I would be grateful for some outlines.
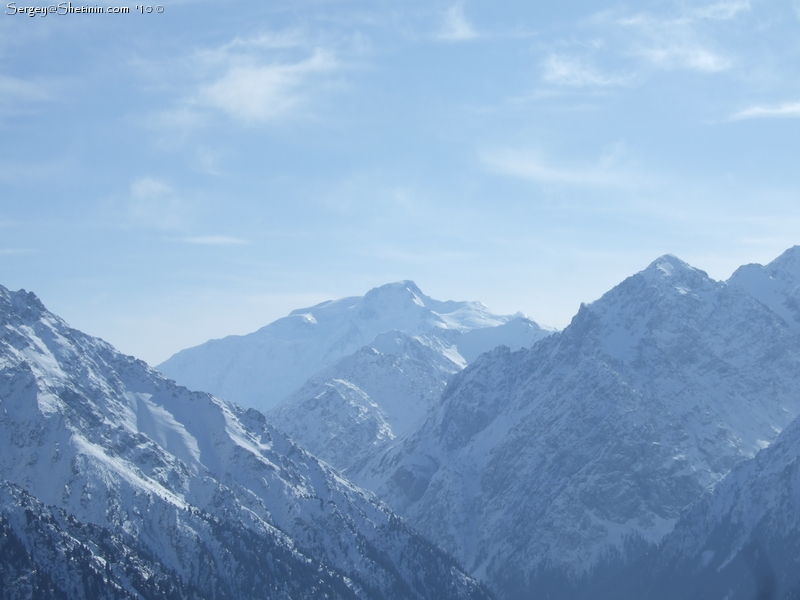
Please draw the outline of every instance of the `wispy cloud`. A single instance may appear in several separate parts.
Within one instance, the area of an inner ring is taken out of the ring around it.
[[[184,225],[186,218],[186,208],[170,186],[163,182],[150,177],[143,177],[132,182],[130,190],[130,198],[128,204],[128,217],[138,224],[163,229],[175,229]]]
[[[10,116],[28,113],[32,111],[36,103],[51,101],[53,97],[51,86],[42,82],[31,81],[15,77],[0,75],[0,116]]]
[[[194,236],[178,238],[171,238],[172,241],[176,241],[184,243],[200,245],[225,246],[236,245],[248,245],[251,243],[246,240],[232,237],[217,235],[209,235],[207,236]]]
[[[692,10],[690,14],[693,18],[718,20],[730,20],[737,17],[741,13],[750,10],[751,6],[749,0],[736,0],[725,2],[725,1],[698,7]]]
[[[332,87],[334,74],[344,67],[334,48],[314,43],[302,32],[294,30],[280,32],[265,33],[252,37],[237,37],[221,45],[198,50],[187,56],[158,63],[139,61],[139,66],[155,83],[157,87],[181,94],[180,100],[170,109],[162,112],[153,119],[160,127],[165,126],[187,132],[206,125],[218,114],[247,123],[265,123],[296,115],[313,104],[313,100]]]
[[[14,77],[0,75],[0,102],[9,102],[21,100],[47,100],[51,98],[51,94],[46,85],[38,82],[34,82]]]
[[[760,105],[749,107],[731,115],[730,120],[737,120],[767,118],[800,118],[800,101],[793,103],[787,103],[776,105]]]
[[[710,73],[728,70],[732,64],[729,59],[701,45],[689,42],[671,41],[649,47],[641,48],[638,54],[660,68],[671,69],[687,68],[691,70]]]
[[[641,178],[620,168],[613,153],[609,154],[593,164],[575,165],[559,165],[547,160],[540,153],[511,149],[505,149],[482,154],[481,159],[485,166],[494,172],[541,183],[558,184],[573,186],[606,187],[625,187],[640,183]]]
[[[243,49],[247,51],[257,48],[264,49],[279,49],[303,47],[309,43],[303,33],[298,30],[287,30],[275,32],[263,32],[256,36],[248,38],[243,38],[238,36],[230,42],[219,47],[217,51],[223,53]]]
[[[0,248],[0,255],[8,256],[29,254],[33,252],[33,249],[17,248]]]
[[[558,85],[563,85],[579,87],[590,86],[604,86],[617,85],[623,82],[623,78],[607,76],[599,71],[586,61],[576,57],[557,54],[551,54],[543,61],[543,78],[546,82]]]
[[[316,74],[332,71],[339,66],[332,54],[318,49],[311,57],[296,62],[268,64],[262,64],[251,58],[232,60],[231,64],[224,74],[213,82],[203,85],[193,102],[203,106],[217,108],[232,117],[246,121],[267,121],[284,115],[303,102],[307,96],[307,86],[309,78]]]
[[[638,39],[634,43],[633,54],[643,58],[658,68],[667,69],[685,69],[709,73],[725,71],[734,66],[731,58],[715,48],[701,34],[707,27],[704,23],[711,21],[732,20],[751,8],[749,2],[737,0],[729,2],[720,2],[691,9],[678,15],[661,16],[649,14],[641,14],[619,19],[618,24],[634,32]]]
[[[473,40],[479,36],[466,17],[462,5],[454,5],[447,10],[444,15],[444,23],[442,29],[437,36],[438,39],[452,42]]]

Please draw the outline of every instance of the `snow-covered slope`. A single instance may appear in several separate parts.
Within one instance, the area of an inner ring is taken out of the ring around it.
[[[789,326],[793,328],[795,332],[800,333],[800,246],[794,246],[766,266],[755,264],[745,265],[736,270],[728,281],[730,284],[739,286],[767,306],[784,319]]]
[[[522,316],[517,316],[502,325],[463,332],[449,329],[433,328],[428,334],[412,337],[398,331],[380,334],[373,342],[312,377],[307,383],[280,405],[268,412],[271,422],[302,446],[329,463],[359,484],[362,466],[395,440],[403,437],[419,425],[440,397],[450,377],[482,353],[501,345],[517,349],[530,346],[553,332]]]
[[[411,280],[386,285],[370,290],[366,295],[325,302],[311,308],[299,309],[253,333],[243,336],[231,336],[179,352],[157,367],[165,374],[191,389],[208,391],[226,399],[263,410],[273,407],[301,386],[313,375],[369,344],[380,334],[396,330],[411,336],[423,335],[435,328],[463,332],[505,324],[515,318],[494,315],[480,302],[442,302],[427,298]],[[551,332],[534,325],[521,340],[543,337]],[[515,339],[509,329],[505,337]]]
[[[738,287],[717,281],[668,254],[614,288],[593,304],[583,306],[568,328],[518,353],[501,348],[483,356],[454,377],[425,424],[368,466],[361,480],[387,500],[423,532],[456,555],[470,571],[510,599],[555,589],[556,582],[589,571],[594,564],[638,541],[658,542],[672,529],[682,509],[739,462],[767,446],[800,411],[800,338],[779,316]]]
[[[123,552],[139,557],[157,577],[180,579],[176,587],[207,598],[314,598],[321,597],[348,598],[484,598],[484,594],[447,556],[417,535],[384,504],[344,480],[269,425],[260,413],[179,386],[142,362],[120,354],[103,341],[78,332],[47,311],[34,295],[0,288],[0,479],[8,482],[0,495],[5,539],[14,547],[23,547],[31,563],[45,559],[39,548],[47,536],[64,545],[59,552],[75,549],[102,572],[111,550],[96,546],[96,536],[114,535]],[[47,530],[27,529],[17,507],[28,503],[33,514],[52,515],[55,525]],[[109,578],[132,593],[136,588],[118,568]],[[54,580],[64,580],[62,567],[50,564],[46,570]],[[15,573],[26,573],[24,555]]]
[[[313,377],[281,405],[269,413],[270,422],[311,452],[344,473],[378,453],[394,440],[405,435],[423,419],[433,404],[441,395],[450,376],[460,370],[461,366],[446,356],[448,348],[454,351],[449,356],[459,359],[451,345],[435,347],[431,339],[427,343],[395,331],[378,336],[374,342]]]

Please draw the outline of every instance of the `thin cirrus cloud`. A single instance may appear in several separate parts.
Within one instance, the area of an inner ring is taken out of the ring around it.
[[[685,68],[697,71],[711,73],[729,70],[732,64],[729,59],[701,45],[689,42],[671,41],[671,42],[658,44],[648,48],[643,48],[637,53],[654,65],[666,69],[674,69]]]
[[[29,112],[35,103],[48,101],[53,99],[52,92],[49,86],[43,83],[30,81],[14,77],[0,75],[0,116],[11,116],[23,113]]]
[[[128,216],[130,220],[139,225],[161,229],[176,229],[185,225],[187,208],[168,184],[150,177],[142,177],[132,182],[130,190],[130,196],[128,204]]]
[[[207,125],[217,114],[249,124],[271,122],[298,114],[331,88],[332,75],[344,67],[333,48],[313,43],[302,31],[291,31],[265,33],[249,38],[237,37],[219,46],[205,48],[179,59],[157,63],[142,62],[143,70],[150,76],[160,80],[163,88],[175,88],[175,82],[184,82],[178,90],[181,98],[174,106],[155,115],[154,120],[160,126],[187,132]]]
[[[619,85],[625,81],[621,78],[608,76],[602,73],[582,59],[574,57],[556,54],[551,54],[543,61],[543,80],[548,83],[575,87],[598,86],[606,86]]]
[[[268,121],[285,115],[302,104],[307,99],[309,92],[308,86],[312,77],[334,70],[340,65],[331,53],[317,49],[309,58],[291,63],[258,64],[249,60],[242,61],[242,64],[234,64],[216,81],[202,86],[195,101],[199,105],[217,109],[233,118],[245,121]]]
[[[248,245],[251,243],[246,240],[233,237],[218,235],[207,235],[205,236],[193,236],[178,238],[174,238],[173,241],[198,245],[221,246],[227,246]]]
[[[657,68],[672,70],[685,69],[708,73],[727,71],[733,66],[732,60],[722,52],[712,47],[704,38],[703,33],[714,27],[714,22],[733,20],[750,9],[750,2],[737,0],[732,2],[721,2],[693,8],[681,14],[666,16],[657,16],[649,14],[641,14],[617,20],[617,24],[634,32],[638,39],[631,53],[644,59]]]
[[[751,6],[749,0],[737,0],[730,2],[723,1],[695,8],[690,14],[696,18],[718,20],[730,20],[736,17],[741,13],[750,10]]]
[[[731,115],[730,120],[762,119],[765,118],[800,118],[800,102],[767,106],[760,105],[749,107]]]
[[[436,37],[440,40],[452,42],[467,41],[477,38],[478,35],[474,28],[465,16],[462,5],[454,5],[447,10],[444,15],[444,23],[443,27]]]
[[[627,187],[639,183],[639,178],[618,168],[614,163],[613,157],[607,157],[594,164],[565,166],[554,164],[535,152],[507,149],[485,153],[481,157],[483,164],[492,172],[541,183],[591,187],[614,188]]]
[[[50,93],[46,86],[40,83],[33,82],[14,77],[0,75],[0,101],[8,102],[19,100],[45,100],[50,99]]]

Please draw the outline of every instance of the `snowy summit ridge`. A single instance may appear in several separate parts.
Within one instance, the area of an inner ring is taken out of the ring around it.
[[[494,315],[481,302],[437,301],[425,295],[413,281],[401,281],[374,288],[361,297],[350,297],[323,302],[314,306],[296,310],[251,334],[214,340],[179,352],[159,366],[160,370],[180,383],[194,389],[206,390],[221,397],[263,410],[271,408],[302,386],[310,377],[374,341],[377,336],[395,330],[410,336],[425,335],[432,331],[448,331],[462,333],[484,328],[495,328],[517,318]]]

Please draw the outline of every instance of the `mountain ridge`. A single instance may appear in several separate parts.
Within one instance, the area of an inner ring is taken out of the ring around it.
[[[434,330],[468,332],[475,329],[495,327],[505,324],[516,317],[493,315],[483,303],[434,300],[422,293],[413,281],[408,280],[387,284],[370,290],[363,296],[322,302],[312,307],[296,309],[288,315],[244,336],[230,336],[181,351],[157,367],[168,376],[193,389],[201,389],[250,407],[266,410],[276,406],[314,375],[373,342],[378,335],[395,330],[411,336],[425,335]],[[542,336],[550,331],[542,328]]]
[[[141,547],[164,567],[166,581],[190,582],[200,595],[224,598],[314,597],[313,589],[324,589],[339,598],[487,598],[485,591],[459,569],[454,560],[427,542],[375,496],[352,485],[269,425],[263,415],[201,392],[191,392],[169,380],[143,362],[116,352],[109,344],[73,329],[28,294],[0,288],[0,479],[22,488],[35,499],[33,511],[44,516],[60,510],[75,520],[74,527],[62,519],[51,540],[87,549],[86,559],[102,563],[105,550],[92,554],[97,535],[121,535],[117,542],[130,555],[142,556]],[[43,556],[36,550],[42,531],[29,534],[16,515],[12,492],[2,510],[7,540],[32,540],[26,549],[34,567],[58,575],[57,564],[35,564]],[[191,590],[176,583],[176,593],[187,595]],[[135,539],[141,548],[133,548],[129,539]]]
[[[522,351],[493,350],[454,376],[426,423],[373,461],[359,481],[386,499],[416,526],[462,560],[469,570],[496,590],[540,589],[525,583],[548,575],[537,568],[581,576],[608,553],[623,549],[632,535],[650,544],[659,542],[674,526],[683,508],[735,465],[770,443],[800,409],[800,347],[797,336],[777,314],[736,286],[717,281],[673,256],[662,256],[590,304],[584,304],[567,328]]]

